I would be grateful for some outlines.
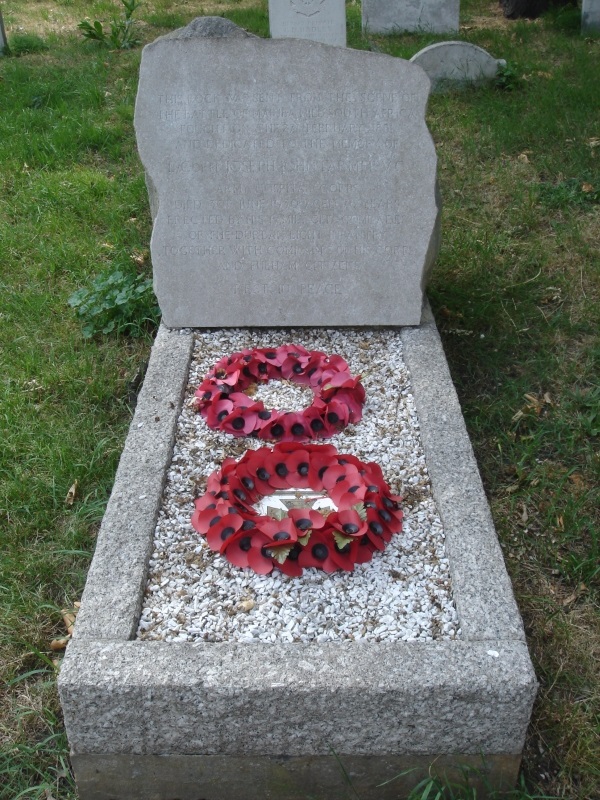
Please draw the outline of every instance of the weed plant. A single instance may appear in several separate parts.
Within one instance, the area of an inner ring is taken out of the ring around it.
[[[527,740],[521,783],[513,797],[563,797],[580,800],[600,797],[599,695],[600,473],[599,267],[600,215],[600,45],[598,39],[580,37],[578,9],[557,9],[535,21],[507,21],[492,0],[461,0],[461,38],[479,45],[511,65],[497,85],[431,97],[427,118],[437,146],[444,211],[442,247],[429,292],[525,624],[541,688]],[[150,222],[142,167],[137,159],[132,120],[140,51],[87,47],[76,29],[82,17],[110,19],[122,6],[109,0],[70,0],[52,5],[15,0],[2,6],[10,43],[16,34],[38,37],[49,49],[22,49],[19,58],[0,58],[0,286],[2,293],[0,335],[2,434],[0,440],[0,671],[0,798],[75,799],[54,680],[61,657],[49,649],[50,640],[65,635],[60,612],[79,598],[131,414],[129,402],[151,345],[141,323],[147,311],[129,317],[143,337],[125,337],[120,319],[111,332],[86,339],[68,300],[108,291],[106,277],[120,270],[131,291],[151,277],[147,257]],[[349,46],[408,57],[440,36],[362,36],[359,3],[347,3]],[[146,42],[199,14],[192,0],[157,0],[139,8],[138,36]],[[268,32],[266,1],[210,0],[202,12],[223,14],[262,36]],[[429,782],[414,797],[473,797],[467,793]],[[75,480],[78,484],[72,504],[66,502]]]
[[[141,40],[135,31],[133,15],[142,3],[137,0],[121,0],[123,11],[120,17],[115,17],[110,24],[110,28],[105,30],[103,24],[97,20],[92,23],[88,20],[83,20],[77,25],[84,38],[97,42],[105,47],[112,49],[130,49],[140,44]]]

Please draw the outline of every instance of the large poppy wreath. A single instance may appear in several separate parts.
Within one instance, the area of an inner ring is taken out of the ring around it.
[[[275,348],[246,349],[220,359],[209,372],[196,392],[197,408],[211,428],[237,436],[253,435],[265,440],[280,441],[303,441],[330,437],[347,425],[361,420],[365,391],[359,377],[353,377],[345,360],[340,355],[328,355],[319,351],[309,351],[299,345],[288,344]],[[262,401],[256,401],[244,391],[252,386],[263,384],[273,379],[285,380],[310,388],[314,396],[312,404],[302,411],[280,411],[266,409]]]
[[[221,553],[237,567],[249,567],[259,574],[268,574],[276,567],[287,575],[300,576],[304,567],[316,567],[328,572],[339,570],[353,571],[354,564],[370,561],[375,551],[382,551],[393,535],[402,530],[401,498],[392,494],[377,463],[364,463],[354,456],[340,453],[331,445],[305,445],[289,442],[247,451],[239,461],[229,457],[208,479],[206,493],[196,500],[192,526],[205,537],[211,550]],[[275,516],[258,513],[255,506],[274,493],[294,493],[320,495],[328,499],[329,513],[306,507],[293,507]]]

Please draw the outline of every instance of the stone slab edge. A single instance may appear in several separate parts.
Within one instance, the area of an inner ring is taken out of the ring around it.
[[[223,800],[229,798],[248,800],[301,800],[349,800],[348,786],[339,764],[334,755],[286,758],[218,756],[123,756],[82,755],[72,757],[80,794],[87,800],[115,800],[118,796],[131,800],[192,800]],[[492,789],[511,788],[516,784],[520,758],[516,756],[494,756],[483,758],[471,756],[449,758],[442,754],[431,756],[350,756],[338,755],[360,800],[396,800],[407,795],[417,784],[433,775],[462,786],[468,773],[470,787],[476,791],[477,798],[484,798]],[[103,777],[99,787],[98,775]]]
[[[95,554],[90,568],[73,638],[129,640],[135,635],[147,573],[147,566],[168,465],[171,459],[177,421],[187,380],[193,344],[192,332],[170,331],[161,325],[153,346],[148,367],[116,475],[113,488],[97,539]]]
[[[519,754],[522,749],[536,688],[526,644],[514,641],[411,643],[332,643],[251,645],[240,643],[99,642],[79,639],[71,642],[59,676],[59,690],[72,753],[93,753],[206,755],[289,756],[325,755],[331,752],[362,754]]]
[[[404,328],[401,333],[405,360],[410,374],[427,466],[431,478],[433,493],[444,527],[452,581],[453,596],[457,607],[463,640],[503,639],[525,641],[523,626],[506,568],[460,406],[431,310],[428,306],[424,309],[423,322],[419,328]]]

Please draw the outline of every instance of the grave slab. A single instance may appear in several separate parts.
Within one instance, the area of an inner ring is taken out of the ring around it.
[[[270,33],[272,38],[296,38],[310,40],[336,46],[346,47],[346,17],[344,0],[269,0],[269,13]]]
[[[160,328],[98,540],[72,642],[68,646],[59,679],[59,689],[81,800],[239,799],[241,780],[245,781],[244,798],[301,798],[308,785],[316,798],[342,798],[346,787],[336,759],[340,758],[364,798],[398,798],[399,786],[376,787],[402,770],[416,768],[403,780],[414,785],[434,761],[447,775],[463,766],[472,768],[472,779],[494,790],[514,783],[536,687],[522,626],[460,410],[434,323],[428,311],[422,326],[402,329],[402,344],[411,380],[434,497],[443,521],[462,638],[456,641],[304,644],[172,643],[135,640],[155,524],[192,348],[193,333]]]
[[[591,33],[600,31],[600,0],[582,0],[582,33]]]
[[[494,80],[500,68],[506,66],[506,61],[502,59],[496,59],[482,48],[467,42],[450,41],[437,43],[423,48],[410,59],[411,63],[415,63],[422,67],[429,77],[432,84],[432,91],[438,92],[453,87],[464,85],[475,85]]]
[[[444,33],[457,32],[459,27],[459,18],[460,0],[362,0],[362,28],[367,33],[391,34],[405,32]]]
[[[430,82],[421,68],[392,57],[298,40],[259,40],[222,21],[216,37],[214,18],[207,18],[147,46],[143,52],[135,119],[139,152],[148,176],[155,216],[151,246],[155,288],[165,323],[170,327],[403,325],[420,322],[424,288],[439,245],[439,198],[436,188],[436,154],[424,117]]]

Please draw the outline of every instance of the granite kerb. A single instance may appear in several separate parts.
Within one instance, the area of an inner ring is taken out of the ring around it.
[[[78,640],[72,643],[60,675],[60,692],[72,753],[187,754],[303,755],[331,753],[385,755],[395,753],[520,754],[536,689],[525,643],[504,641],[423,643],[350,643],[249,645],[234,643],[105,642]]]
[[[524,638],[524,633],[454,389],[433,318],[428,310],[420,328],[403,328],[403,345],[410,372],[433,491],[445,527],[454,594],[462,630],[462,640],[425,643],[349,643],[273,645],[246,645],[238,643],[189,644],[134,641],[157,515],[192,352],[193,332],[160,328],[121,461],[82,601],[80,615],[59,676],[59,689],[72,753],[235,753],[235,742],[255,740],[262,753],[286,754],[328,753],[331,745],[340,753],[390,752],[519,754],[521,750],[537,686]]]

